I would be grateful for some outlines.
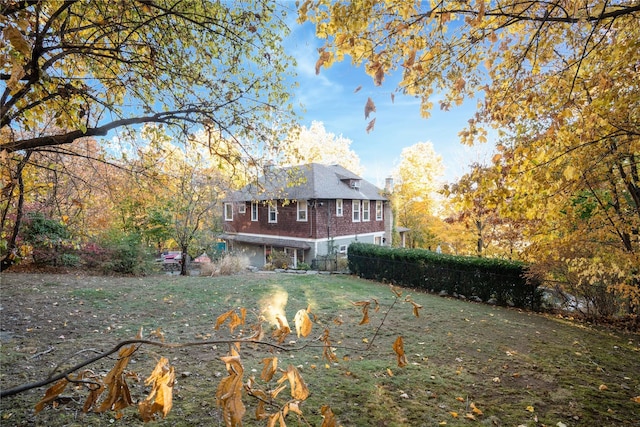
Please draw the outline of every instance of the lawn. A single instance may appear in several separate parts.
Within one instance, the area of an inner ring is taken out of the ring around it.
[[[298,310],[310,307],[315,325],[307,339],[291,334],[284,343],[285,350],[242,344],[240,353],[246,376],[260,377],[263,357],[278,356],[280,367],[297,366],[312,395],[301,406],[305,421],[290,413],[286,426],[321,425],[320,406],[328,404],[342,426],[640,426],[640,335],[589,326],[567,319],[431,295],[406,289],[398,300],[388,286],[344,275],[308,275],[251,273],[228,277],[184,277],[163,275],[141,278],[123,278],[71,275],[5,273],[0,277],[1,353],[0,386],[4,389],[39,380],[116,345],[120,340],[134,338],[140,329],[157,340],[161,332],[167,343],[208,342],[204,345],[175,349],[142,346],[133,356],[128,382],[134,402],[145,398],[150,389],[143,384],[159,357],[168,357],[176,371],[173,408],[166,419],[148,424],[160,426],[224,426],[221,409],[216,405],[216,387],[227,371],[220,357],[226,355],[229,346],[210,342],[230,338],[228,327],[214,329],[218,316],[232,309],[247,308],[247,326],[233,332],[248,334],[248,324],[282,304],[293,330],[293,317]],[[34,406],[44,396],[46,386],[0,400],[0,424],[20,426],[142,425],[135,407],[125,409],[118,421],[113,413],[86,414],[81,411],[87,391],[70,389],[52,406],[35,415]],[[328,328],[338,362],[333,364],[322,358],[322,345],[316,339]],[[370,323],[359,326],[363,313],[354,302],[377,299],[380,311],[369,310]],[[253,418],[257,401],[245,396],[245,426],[267,425]],[[401,334],[409,365],[400,369],[392,345]],[[115,363],[112,357],[89,366],[95,373],[106,374]],[[423,308],[415,318],[412,304],[404,300],[407,295]],[[265,323],[268,336],[275,327]]]

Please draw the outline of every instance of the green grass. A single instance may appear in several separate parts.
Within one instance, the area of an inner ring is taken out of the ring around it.
[[[307,338],[288,337],[284,345],[288,350],[272,352],[268,347],[241,346],[241,354],[246,378],[260,375],[262,358],[276,355],[282,368],[290,364],[298,367],[312,394],[301,406],[309,425],[321,425],[320,406],[329,405],[343,426],[432,426],[437,425],[550,426],[639,426],[640,405],[630,399],[640,395],[640,335],[584,326],[561,318],[445,298],[406,290],[391,310],[395,295],[384,285],[341,275],[250,274],[217,278],[165,276],[138,278],[114,278],[65,275],[3,274],[0,298],[3,333],[7,332],[0,348],[0,384],[3,389],[45,378],[57,364],[64,368],[111,347],[120,340],[133,338],[142,326],[146,334],[160,327],[167,342],[189,342],[230,338],[228,328],[214,329],[217,316],[231,309],[246,308],[248,324],[261,317],[270,298],[286,299],[286,315],[293,328],[293,317],[298,310],[310,307],[315,316],[313,333]],[[206,345],[172,350],[143,346],[128,367],[145,380],[159,356],[169,357],[177,372],[173,409],[166,419],[150,424],[160,426],[201,426],[224,425],[215,397],[217,385],[226,372],[220,357],[226,354],[226,344]],[[114,422],[114,414],[85,414],[80,411],[87,392],[67,390],[72,399],[34,415],[33,407],[44,394],[44,387],[0,400],[0,423],[4,425],[91,426],[141,425],[135,407],[124,410],[122,419]],[[322,348],[315,339],[328,327],[339,362],[334,364],[322,359]],[[377,298],[381,310],[370,310],[370,324],[359,325],[363,313],[352,302]],[[402,334],[409,365],[399,369],[391,343]],[[245,426],[267,425],[252,418],[256,403],[246,396]],[[129,381],[133,400],[143,399],[149,391],[142,382]],[[106,374],[115,361],[109,358],[89,367],[95,372]],[[412,305],[403,300],[408,295],[423,307],[418,318],[412,316]],[[471,402],[483,412],[474,421],[464,417],[472,412]],[[292,414],[287,419],[287,426],[305,425]],[[265,323],[268,334],[274,328]]]

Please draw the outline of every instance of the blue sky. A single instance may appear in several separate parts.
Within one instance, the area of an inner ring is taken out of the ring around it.
[[[471,100],[446,112],[440,111],[435,97],[431,100],[436,105],[429,119],[421,118],[419,99],[397,93],[392,103],[391,94],[395,90],[398,79],[387,77],[382,85],[377,88],[361,68],[355,68],[348,60],[333,65],[328,69],[322,68],[320,75],[315,75],[315,64],[318,57],[317,50],[324,42],[314,37],[314,26],[308,23],[303,26],[290,22],[291,33],[286,44],[287,51],[297,59],[299,87],[296,91],[297,101],[305,106],[306,111],[300,112],[302,125],[309,127],[312,121],[324,122],[326,131],[352,140],[350,148],[358,155],[364,168],[363,178],[381,187],[399,161],[402,149],[420,142],[431,141],[436,152],[442,156],[445,169],[444,181],[451,182],[462,175],[470,162],[490,160],[491,143],[470,147],[460,144],[457,134],[465,125],[474,112],[476,100]],[[375,102],[377,111],[365,120],[364,109],[368,96]],[[376,117],[375,130],[366,134],[367,122]],[[354,92],[361,85],[361,90]]]

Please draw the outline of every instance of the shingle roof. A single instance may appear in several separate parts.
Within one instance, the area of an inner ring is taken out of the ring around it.
[[[325,199],[385,200],[387,200],[382,190],[343,167],[338,165],[326,165],[314,163],[304,165],[295,166],[272,170],[259,178],[257,184],[249,184],[242,189],[230,195],[228,199],[234,201],[259,201],[279,199],[298,200]],[[350,185],[353,180],[359,182],[359,188],[354,188]]]

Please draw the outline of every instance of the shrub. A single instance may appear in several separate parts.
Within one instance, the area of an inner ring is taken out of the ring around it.
[[[540,282],[526,279],[527,266],[522,263],[506,260],[446,255],[418,249],[389,248],[371,244],[353,243],[348,249],[349,269],[355,274],[364,278],[395,283],[434,292],[446,291],[450,295],[455,294],[479,298],[485,302],[492,298],[500,305],[510,305],[538,310],[541,306],[541,293],[538,288]]]
[[[250,266],[249,258],[243,254],[227,253],[219,259],[213,262],[202,264],[200,270],[201,275],[214,276],[236,274],[246,270]]]
[[[128,234],[118,231],[111,231],[105,238],[102,244],[107,253],[107,258],[100,267],[104,273],[113,273],[137,275],[145,275],[152,271],[153,265],[150,255],[142,243],[141,236],[135,233]]]
[[[269,260],[272,265],[277,269],[287,269],[291,262],[291,257],[283,251],[277,251],[273,250],[269,256]]]

